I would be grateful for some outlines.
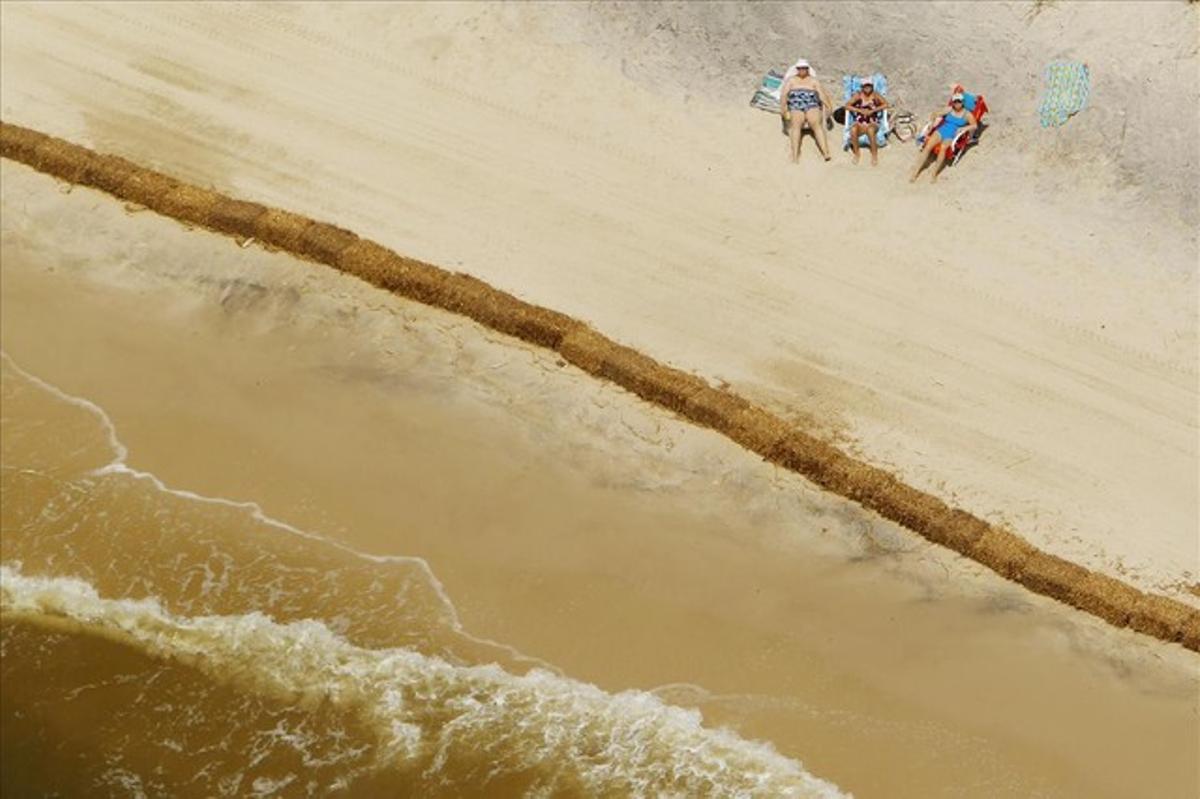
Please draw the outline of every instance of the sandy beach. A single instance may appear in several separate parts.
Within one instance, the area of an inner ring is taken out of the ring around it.
[[[8,788],[128,786],[170,761],[145,791],[299,795],[345,790],[458,795],[551,795],[1192,796],[1199,789],[1200,679],[1195,653],[1108,625],[1024,589],[541,350],[292,256],[198,230],[3,160],[4,557],[6,702],[24,701],[25,722],[6,716]],[[1,12],[3,117],[231,194],[315,216],[577,318],[648,355],[732,389],[921,488],[1015,531],[1046,551],[1200,608],[1195,195],[1170,183],[1199,162],[1173,154],[1156,166],[1125,155],[1086,174],[1063,142],[1039,142],[1005,86],[994,131],[936,187],[906,184],[912,150],[892,144],[878,168],[817,161],[811,140],[799,166],[787,166],[777,119],[727,100],[730,78],[714,78],[708,95],[678,69],[696,8],[427,5],[5,5]],[[384,650],[412,657],[394,679],[423,700],[384,720],[442,748],[379,764],[371,755],[380,718],[365,711]],[[76,760],[38,760],[69,720],[125,704],[157,725],[188,745],[169,757],[152,739],[86,739]],[[130,674],[155,675],[185,706],[243,718],[228,735],[154,710],[164,693],[120,694]],[[316,659],[289,672],[295,623],[308,619],[342,664],[361,664],[349,691]],[[1195,25],[1195,9],[1162,3],[1141,20],[1149,34]],[[260,676],[236,634],[253,614],[263,658],[287,664]],[[1110,31],[1113,11],[1070,5],[1071,29]],[[307,696],[295,673],[322,684],[319,719],[286,697]],[[104,687],[93,704],[55,705],[91,675]],[[1018,22],[1038,42],[1066,23],[1049,12]],[[217,618],[198,666],[187,653],[205,617]],[[1179,47],[1159,72],[1196,69],[1196,50]],[[1000,67],[984,53],[962,78],[994,79]],[[479,721],[473,709],[506,705],[536,710]],[[1128,176],[1171,166],[1158,191]],[[629,44],[636,30],[659,31],[641,59]],[[913,81],[908,102],[933,104],[934,89]],[[276,722],[298,732],[284,746],[266,733]],[[252,767],[235,756],[252,743],[267,754]],[[680,23],[667,45],[652,15]],[[154,597],[158,610],[103,603]],[[1079,147],[1098,147],[1091,117]],[[211,783],[183,781],[211,763]]]
[[[785,414],[811,417],[869,459],[985,518],[1008,522],[1038,547],[1197,605],[1198,547],[1196,238],[1178,210],[1095,186],[1086,174],[1067,190],[1052,191],[1012,163],[1024,141],[1000,136],[935,191],[912,191],[902,179],[912,152],[890,151],[875,175],[839,159],[828,170],[813,157],[787,170],[777,124],[761,113],[653,92],[574,44],[552,14],[465,4],[389,6],[343,13],[321,5],[131,7],[17,4],[4,9],[5,119],[147,164],[189,181],[338,223],[409,255],[467,272],[533,302],[563,311],[660,360],[723,382]],[[473,59],[494,65],[479,85],[470,77]],[[848,250],[864,234],[872,241],[859,257]]]

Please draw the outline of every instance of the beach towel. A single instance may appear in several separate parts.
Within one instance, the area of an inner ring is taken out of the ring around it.
[[[784,76],[775,70],[770,70],[763,78],[759,87],[755,92],[750,102],[751,106],[768,112],[779,113],[780,107],[780,91],[783,84]]]
[[[1086,108],[1090,91],[1090,75],[1086,63],[1066,61],[1056,61],[1047,66],[1044,77],[1046,88],[1038,110],[1041,126],[1044,128],[1064,125],[1070,117]]]
[[[848,75],[843,77],[843,105],[849,101],[851,97],[861,89],[861,77]],[[876,140],[879,147],[887,146],[887,137],[890,130],[890,113],[885,111],[881,114],[879,127],[876,133]],[[886,99],[887,93],[887,80],[884,75],[877,73],[870,78],[875,91]],[[849,149],[851,145],[850,138],[852,123],[845,125],[843,133],[843,149]],[[859,138],[860,146],[869,146],[869,141],[866,134],[860,134]]]

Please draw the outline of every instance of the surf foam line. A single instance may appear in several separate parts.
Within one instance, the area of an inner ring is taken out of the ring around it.
[[[1200,610],[1040,550],[1020,536],[902,482],[895,475],[853,457],[726,389],[714,387],[697,375],[672,368],[608,338],[573,317],[523,301],[476,278],[404,256],[348,230],[281,209],[231,197],[187,183],[113,155],[102,154],[39,131],[0,121],[0,155],[73,184],[93,187],[176,220],[248,241],[253,239],[296,256],[334,268],[400,296],[468,317],[484,326],[557,353],[561,358],[697,425],[713,429],[774,464],[799,473],[823,489],[853,501],[1034,591],[1072,606],[1108,622],[1200,652]]]
[[[265,513],[258,503],[203,495],[190,491],[167,486],[156,474],[128,466],[129,451],[117,435],[115,424],[103,408],[88,399],[70,394],[22,368],[7,351],[0,350],[0,360],[23,378],[66,403],[85,409],[98,419],[106,432],[109,444],[115,456],[109,463],[91,470],[90,475],[98,477],[111,474],[124,474],[135,480],[147,481],[163,493],[198,503],[223,506],[245,511],[256,521],[266,526],[327,545],[358,558],[377,563],[415,565],[428,581],[440,601],[453,633],[468,641],[506,653],[516,661],[533,664],[545,670],[560,673],[556,667],[538,658],[525,655],[511,646],[486,638],[475,636],[467,632],[448,593],[426,560],[417,556],[379,555],[362,552],[336,540],[299,528]]]
[[[490,776],[523,775],[532,781],[531,794],[550,796],[567,790],[584,795],[683,796],[843,797],[847,795],[766,744],[745,740],[729,730],[703,728],[701,713],[667,705],[645,691],[606,694],[597,687],[536,669],[518,677],[495,666],[459,666],[405,649],[365,649],[354,646],[315,620],[280,624],[261,614],[183,617],[168,613],[155,599],[119,600],[102,598],[91,584],[74,578],[25,576],[18,568],[0,564],[0,611],[5,618],[116,641],[154,658],[186,664],[218,683],[304,708],[328,702],[360,719],[374,736],[375,767],[402,770],[439,785],[448,773],[473,780]]]

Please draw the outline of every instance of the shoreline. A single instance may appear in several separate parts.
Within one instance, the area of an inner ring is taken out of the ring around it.
[[[228,241],[4,160],[4,342],[21,369],[105,411],[132,468],[153,474],[169,487],[237,504],[193,502],[122,471],[70,483],[57,498],[36,474],[6,472],[6,555],[41,577],[94,575],[101,595],[134,599],[157,595],[182,615],[268,613],[282,621],[315,618],[371,648],[405,644],[432,655],[448,645],[469,663],[504,653],[465,651],[430,626],[445,613],[411,558],[427,560],[470,634],[496,641],[611,693],[642,690],[777,750],[858,795],[937,796],[943,786],[1000,797],[1052,793],[1122,797],[1153,784],[1162,795],[1191,795],[1196,663],[1193,652],[1073,612],[749,453],[733,443],[524,343],[447,312],[381,292],[349,275],[259,247],[233,248]],[[5,367],[7,464],[45,470],[64,456],[84,470],[108,463],[112,445],[104,424]],[[333,542],[333,547],[258,522],[247,501],[277,520]],[[389,560],[352,558],[340,545]],[[1173,746],[1141,733],[1164,730]]]
[[[238,199],[189,184],[115,156],[104,155],[28,128],[0,122],[0,154],[68,182],[92,187],[177,220],[241,239],[244,247],[251,239],[356,277],[399,296],[466,316],[493,330],[558,353],[566,361],[692,423],[716,431],[768,461],[801,474],[825,490],[851,500],[1038,593],[1074,607],[1110,623],[1200,652],[1200,610],[1159,594],[1143,592],[1124,581],[1045,552],[1011,532],[905,483],[886,471],[859,460],[726,388],[715,388],[696,375],[677,370],[610,339],[568,315],[525,302],[478,279],[406,257],[343,228],[280,209]]]

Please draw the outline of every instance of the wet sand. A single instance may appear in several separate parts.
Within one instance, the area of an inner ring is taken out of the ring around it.
[[[110,418],[131,468],[152,473],[166,485],[210,497],[256,502],[266,515],[368,554],[425,559],[445,594],[424,584],[412,612],[389,625],[344,622],[342,632],[365,647],[401,645],[466,663],[500,661],[517,674],[539,661],[609,691],[654,690],[671,703],[701,708],[707,724],[732,726],[745,738],[769,740],[811,771],[860,796],[1188,795],[1195,792],[1198,744],[1196,658],[1179,649],[1106,626],[1018,588],[761,462],[713,434],[680,423],[552,358],[487,333],[471,323],[375,293],[351,279],[118,206],[87,189],[63,195],[52,180],[4,162],[3,337],[6,387],[24,381],[20,370],[94,403]],[[126,595],[169,595],[172,530],[204,528],[207,514],[237,512],[218,544],[228,555],[225,577],[244,575],[263,553],[294,550],[296,535],[256,526],[245,512],[164,495],[152,484],[113,489],[107,522],[87,513],[75,534],[87,541],[99,528],[115,543],[80,553],[80,562],[48,557],[33,531],[18,541],[27,568],[39,560],[48,575],[86,567],[100,583]],[[114,552],[132,558],[141,533],[120,523],[137,517],[149,526],[165,498],[181,505],[156,532],[160,556],[134,579]],[[179,612],[248,613],[271,595],[176,596]],[[37,517],[39,493],[6,485],[5,560],[14,552],[12,513]],[[75,458],[36,435],[18,438],[4,463]],[[29,423],[62,412],[62,400],[27,382],[28,413],[4,423]],[[290,610],[332,623],[355,607],[355,592]],[[289,554],[293,564],[321,570],[346,552],[313,544]],[[92,448],[108,445],[102,426],[93,420]]]

